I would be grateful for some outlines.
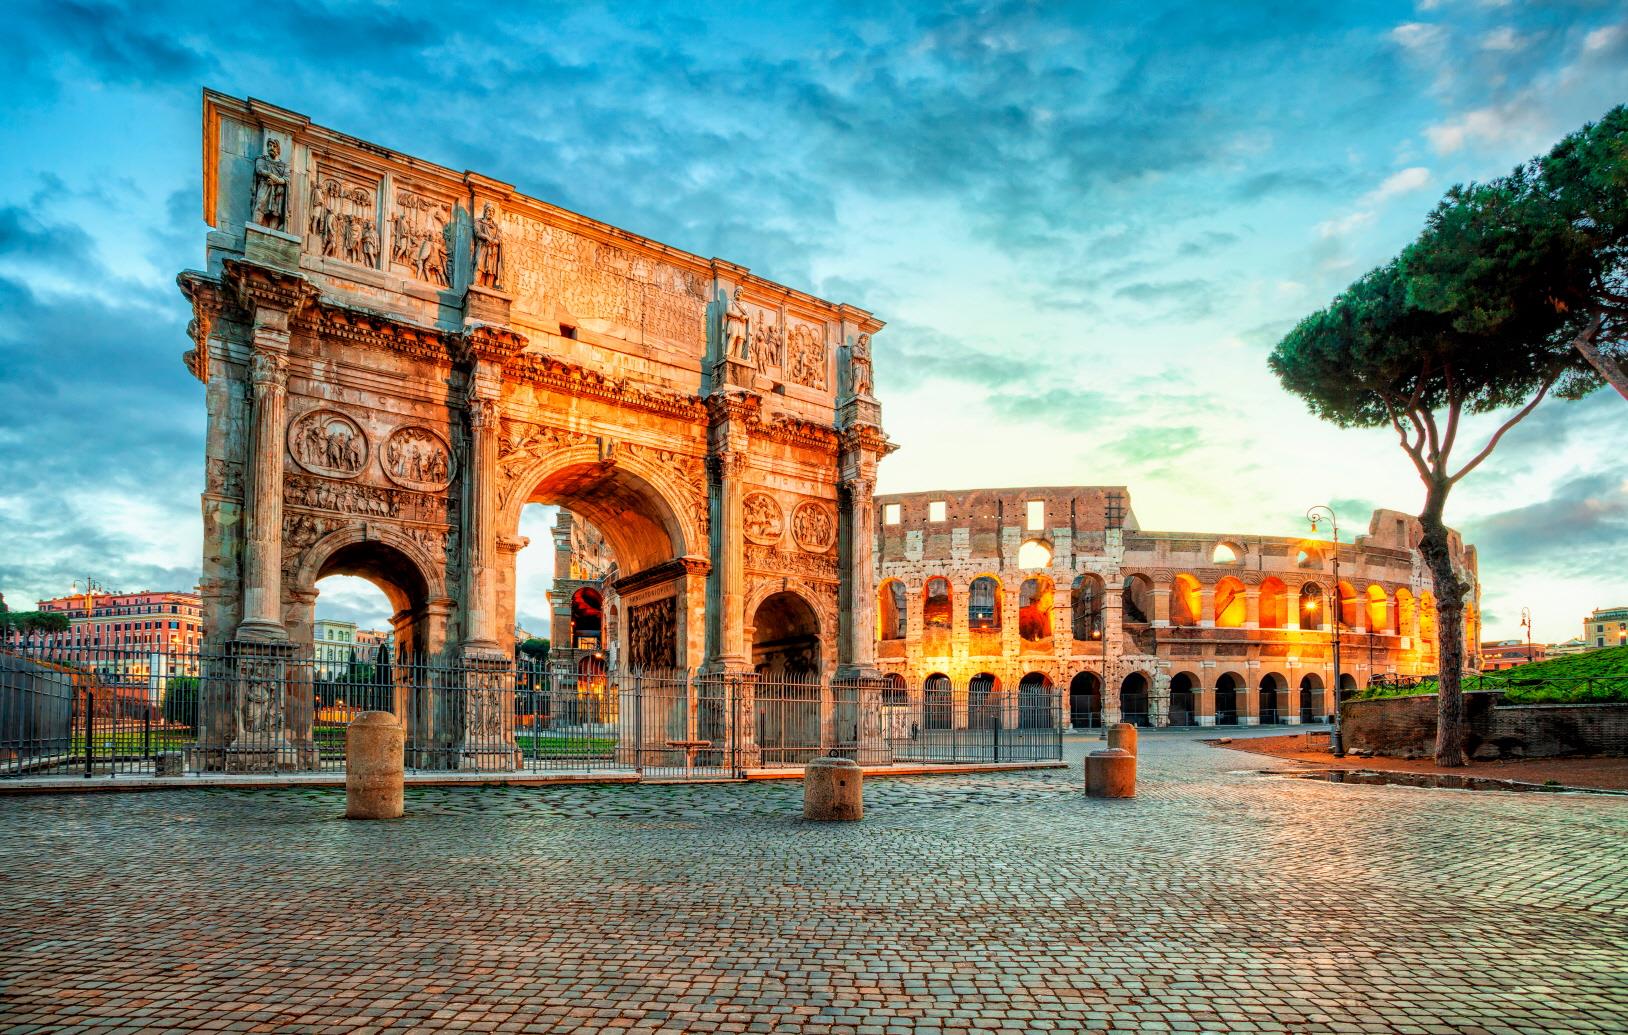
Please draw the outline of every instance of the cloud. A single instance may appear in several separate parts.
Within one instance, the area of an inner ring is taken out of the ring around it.
[[[1577,476],[1558,485],[1547,499],[1464,522],[1466,539],[1477,546],[1483,567],[1510,574],[1545,572],[1563,576],[1597,575],[1621,569],[1622,544],[1628,540],[1628,479],[1614,471]]]
[[[1365,205],[1379,205],[1394,197],[1424,188],[1431,182],[1431,175],[1429,169],[1415,166],[1403,169],[1389,176],[1375,189],[1363,197],[1361,203]]]
[[[979,350],[951,335],[927,327],[901,322],[892,325],[876,340],[874,360],[879,383],[902,389],[917,387],[935,379],[957,381],[989,388],[996,388],[1033,381],[1040,372],[1036,364],[1011,355]]]

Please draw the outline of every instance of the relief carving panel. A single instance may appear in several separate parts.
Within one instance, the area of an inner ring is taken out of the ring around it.
[[[364,468],[368,454],[368,443],[364,432],[356,421],[339,411],[322,409],[308,412],[293,419],[287,433],[288,449],[297,463],[308,471],[336,478],[354,478]]]
[[[823,554],[829,552],[835,544],[836,534],[836,520],[832,511],[823,504],[812,501],[803,501],[794,512],[792,522],[793,538],[802,549],[812,554]]]
[[[451,283],[451,270],[448,258],[451,251],[451,203],[409,190],[397,190],[396,205],[392,220],[391,266],[392,270],[441,287],[449,287]]]
[[[806,323],[798,323],[791,327],[787,338],[784,374],[787,379],[797,384],[818,390],[825,390],[827,383],[827,351],[823,329]]]
[[[638,668],[670,668],[676,664],[677,646],[676,597],[666,597],[649,602],[628,607],[627,631],[629,663]]]
[[[377,205],[378,179],[372,176],[321,165],[312,186],[307,222],[307,249],[323,256],[373,268],[379,268],[380,240]]]
[[[776,544],[782,539],[784,528],[784,515],[780,504],[770,495],[760,492],[746,494],[742,504],[744,534],[750,542],[768,545]]]
[[[447,488],[455,474],[455,462],[450,446],[438,433],[426,427],[410,426],[397,429],[390,434],[383,449],[382,466],[390,480],[404,487],[425,492],[440,492]]]

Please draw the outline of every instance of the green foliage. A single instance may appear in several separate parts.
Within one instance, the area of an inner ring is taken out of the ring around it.
[[[59,612],[33,611],[0,611],[0,630],[15,632],[36,633],[64,632],[70,628],[70,620],[67,614]]]
[[[162,711],[165,722],[194,729],[199,717],[201,699],[201,684],[198,676],[170,676],[165,683]]]
[[[1448,317],[1455,329],[1482,340],[1496,340],[1522,348],[1571,347],[1581,338],[1617,361],[1628,356],[1623,334],[1628,322],[1628,108],[1619,107],[1561,141],[1547,156],[1535,158],[1495,181],[1453,187],[1430,216],[1422,236],[1401,256],[1411,304]],[[1569,370],[1555,390],[1565,397],[1577,397],[1602,383],[1593,367]]]
[[[1486,674],[1466,683],[1466,691],[1502,691],[1504,704],[1567,704],[1628,702],[1628,645],[1569,655]],[[1375,683],[1357,693],[1357,700],[1433,695],[1437,692],[1436,680],[1423,680],[1416,684],[1396,686]]]
[[[528,657],[537,661],[546,661],[552,645],[548,639],[532,637],[520,644],[519,650]]]

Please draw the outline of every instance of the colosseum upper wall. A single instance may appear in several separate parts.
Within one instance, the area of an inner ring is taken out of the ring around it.
[[[878,664],[897,692],[975,700],[1010,687],[1022,694],[1052,687],[1065,696],[1068,721],[1076,727],[1123,720],[1152,724],[1252,724],[1319,720],[1331,711],[1335,681],[1334,625],[1342,646],[1338,681],[1348,692],[1386,674],[1417,675],[1436,671],[1435,612],[1431,576],[1415,548],[1420,532],[1416,518],[1390,509],[1373,512],[1366,533],[1339,545],[1336,582],[1334,549],[1326,537],[1142,530],[1125,486],[1076,486],[919,492],[875,497]],[[1476,553],[1454,533],[1452,545],[1460,565],[1475,581]],[[1466,605],[1467,643],[1478,643],[1478,582]]]

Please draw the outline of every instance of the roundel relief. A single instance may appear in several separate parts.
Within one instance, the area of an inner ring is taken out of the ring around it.
[[[804,501],[794,511],[792,526],[793,536],[798,545],[808,552],[818,554],[828,552],[834,544],[836,535],[836,523],[832,512],[824,505],[811,501]]]
[[[315,473],[338,478],[351,478],[360,473],[368,457],[368,439],[357,422],[345,414],[332,410],[316,410],[297,417],[292,421],[288,433],[288,446],[290,453],[300,466]]]
[[[424,427],[410,426],[394,430],[385,442],[382,453],[382,466],[390,480],[404,487],[421,491],[438,492],[448,487],[455,475],[453,455],[448,443],[436,432]]]
[[[780,504],[770,495],[760,492],[752,492],[745,497],[742,504],[743,522],[745,536],[751,542],[764,545],[774,545],[782,539],[784,528],[784,515]]]

